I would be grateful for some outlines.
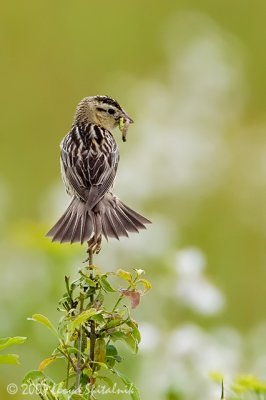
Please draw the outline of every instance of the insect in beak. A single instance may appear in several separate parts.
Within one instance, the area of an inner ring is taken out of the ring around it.
[[[119,119],[119,128],[122,134],[122,138],[123,142],[126,142],[126,138],[129,125],[134,122],[125,112]]]

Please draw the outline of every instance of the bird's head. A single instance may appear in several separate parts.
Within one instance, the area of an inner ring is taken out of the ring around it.
[[[121,107],[118,102],[110,97],[106,96],[91,96],[83,99],[78,105],[75,117],[75,122],[88,122],[100,125],[102,127],[110,131],[116,127],[119,126],[123,136],[123,139],[125,142],[126,132],[129,124],[134,122],[126,113]]]

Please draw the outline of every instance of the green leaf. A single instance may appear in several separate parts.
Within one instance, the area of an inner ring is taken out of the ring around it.
[[[125,342],[130,349],[135,353],[137,353],[138,349],[138,343],[137,341],[132,334],[133,333],[127,333],[119,331],[115,332],[114,331],[111,335],[110,333],[110,337],[112,341],[120,340]]]
[[[109,367],[112,368],[115,364],[115,362],[121,362],[122,358],[118,355],[118,352],[115,346],[108,344],[106,348],[106,361]]]
[[[91,287],[96,287],[97,283],[89,277],[88,276],[84,276],[84,278],[87,284]]]
[[[103,363],[105,362],[106,354],[106,344],[104,339],[103,338],[99,338],[96,340],[94,353],[95,355],[95,361],[99,363]]]
[[[26,337],[22,337],[18,336],[17,337],[13,337],[3,338],[0,339],[0,350],[6,349],[7,348],[13,345],[20,344],[24,343],[27,338]]]
[[[107,367],[106,363],[102,362],[94,361],[91,363],[95,363],[97,365],[106,369],[108,369],[108,365]]]
[[[124,341],[133,352],[136,353],[138,352],[138,343],[134,336],[131,334],[129,335],[125,335]]]
[[[5,355],[0,355],[0,364],[13,364],[18,365],[20,364],[19,360],[19,356],[15,354],[7,354]]]
[[[127,322],[127,324],[132,330],[132,336],[136,339],[139,344],[141,340],[141,335],[139,330],[137,324],[131,320]]]
[[[45,376],[41,371],[37,370],[31,370],[33,371],[29,371],[24,377],[22,383],[28,383],[32,381],[33,382],[37,380],[41,380],[45,379]]]
[[[95,302],[98,302],[103,303],[104,299],[104,296],[101,292],[100,290],[95,298]]]
[[[130,391],[130,395],[132,399],[133,400],[141,400],[140,397],[139,393],[136,387],[130,379],[125,375],[119,371],[115,369],[113,369],[113,371],[122,381]]]
[[[115,327],[118,325],[121,325],[122,321],[122,319],[119,319],[115,318],[117,319],[112,319],[106,323],[106,324],[105,328],[108,329]]]
[[[115,346],[113,345],[108,344],[106,348],[106,355],[109,356],[115,356],[119,353],[118,352]]]
[[[92,315],[90,318],[90,320],[92,320],[96,321],[100,323],[104,323],[105,321],[105,320],[102,314],[99,313],[99,314]]]
[[[70,287],[70,291],[73,292],[78,286],[78,282],[77,284],[78,280],[77,278],[77,280],[71,283]]]
[[[118,269],[116,272],[116,275],[127,281],[131,283],[132,281],[132,275],[128,272],[122,269]]]
[[[33,314],[31,318],[28,318],[28,320],[32,320],[41,324],[45,326],[53,332],[57,338],[59,337],[58,333],[56,329],[47,317],[41,314]]]
[[[82,354],[82,352],[75,347],[68,347],[67,350],[68,354],[75,354],[79,353]]]
[[[113,388],[114,384],[112,380],[109,378],[105,376],[100,375],[99,374],[97,378],[101,380],[102,380],[107,383],[107,385],[111,388]]]
[[[114,332],[113,331],[110,335],[110,337],[113,341],[120,340],[124,340],[125,335],[124,332],[118,331]]]
[[[113,368],[116,362],[115,358],[111,357],[106,357],[106,362],[109,369]]]
[[[101,285],[103,289],[107,292],[116,292],[116,290],[112,288],[112,287],[108,281],[106,276],[102,276],[100,280]]]
[[[99,313],[96,309],[92,308],[84,311],[80,314],[72,321],[71,325],[71,329],[72,331],[76,329],[82,324],[87,321],[94,315],[98,313]]]

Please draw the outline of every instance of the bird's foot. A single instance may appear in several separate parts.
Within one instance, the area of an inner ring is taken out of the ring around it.
[[[94,250],[93,251],[94,253],[99,254],[100,250],[101,252],[101,246],[102,238],[101,236],[99,237],[98,238],[94,246]]]
[[[100,236],[97,238],[96,239],[94,235],[87,243],[88,243],[88,248],[87,250],[88,256],[86,260],[83,262],[85,263],[89,261],[90,261],[91,255],[99,253],[101,249],[101,245],[102,237]]]

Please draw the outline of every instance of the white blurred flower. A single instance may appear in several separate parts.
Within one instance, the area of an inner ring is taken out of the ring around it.
[[[191,248],[186,248],[177,252],[176,257],[176,269],[179,275],[183,276],[187,276],[194,275],[192,276],[201,275],[206,265],[206,260],[204,255],[202,251],[196,248],[190,247]]]
[[[178,281],[176,289],[176,294],[179,299],[183,301],[181,302],[188,307],[199,313],[207,315],[213,315],[219,313],[223,309],[225,302],[224,298],[220,291],[203,277],[197,276],[193,278],[182,278]]]
[[[190,355],[198,349],[202,347],[202,344],[204,337],[203,331],[198,326],[191,324],[187,324],[175,330],[170,336],[168,343],[168,350],[171,354],[171,357],[182,357]]]
[[[154,325],[149,323],[142,323],[139,325],[139,329],[141,334],[141,341],[139,346],[139,350],[144,352],[149,351],[156,349],[159,343],[161,338],[161,334],[159,329]]]
[[[176,269],[178,276],[178,280],[175,292],[177,296],[182,302],[186,306],[201,314],[212,315],[221,311],[224,306],[225,301],[223,296],[221,293],[203,274],[206,267],[206,260],[204,255],[200,249],[190,247],[192,248],[186,248],[177,252],[176,257]]]
[[[224,327],[208,332],[196,325],[192,324],[187,324],[178,328],[171,333],[167,342],[164,361],[168,360],[164,365],[165,373],[168,379],[168,385],[171,386],[172,381],[181,390],[185,391],[187,396],[196,397],[202,399],[206,398],[211,398],[211,394],[218,388],[214,385],[209,376],[210,372],[218,371],[225,376],[227,385],[230,383],[230,376],[232,377],[243,363],[242,354],[242,342],[238,333],[231,328]]]

